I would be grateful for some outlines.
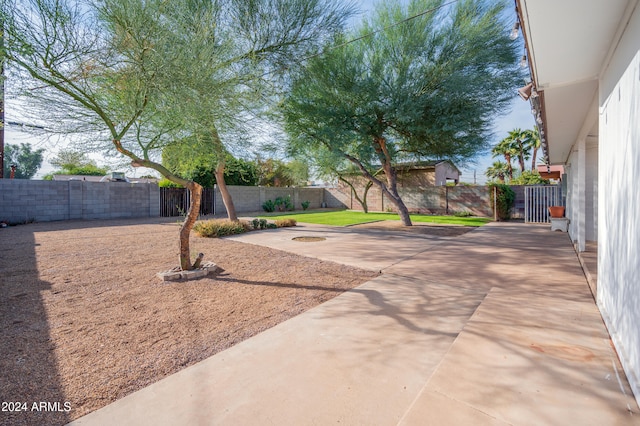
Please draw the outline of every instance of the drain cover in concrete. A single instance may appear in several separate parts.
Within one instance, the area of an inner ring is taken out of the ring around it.
[[[315,242],[327,240],[326,239],[325,237],[307,236],[299,236],[301,237],[296,237],[292,238],[292,240],[302,242]]]

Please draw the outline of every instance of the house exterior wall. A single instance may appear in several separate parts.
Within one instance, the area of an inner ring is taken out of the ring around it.
[[[585,237],[586,241],[597,241],[598,211],[598,145],[597,141],[591,141],[587,140],[585,156],[586,168],[587,172],[585,178]]]
[[[452,180],[457,184],[459,181],[460,174],[458,170],[449,163],[447,162],[443,162],[436,165],[435,176],[435,185],[439,186],[446,185],[447,180]]]
[[[636,8],[608,66],[600,77],[600,129],[598,186],[601,190],[598,196],[599,221],[598,228],[598,276],[597,301],[637,400],[640,404],[640,281],[637,274],[640,269],[640,200],[637,177],[640,173],[640,8]]]
[[[398,183],[398,187],[415,187],[436,186],[436,176],[435,169],[431,168],[432,169],[419,169],[404,171],[400,171],[397,173]]]

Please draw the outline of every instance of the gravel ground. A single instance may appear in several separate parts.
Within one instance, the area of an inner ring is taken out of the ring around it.
[[[170,269],[177,264],[178,244],[178,226],[174,220],[145,220],[79,221],[31,224],[0,229],[0,400],[2,404],[0,425],[59,425],[78,418],[286,320],[374,277],[372,272],[233,241],[192,237],[192,252],[205,252],[205,260],[214,261],[225,270],[222,274],[193,281],[164,283],[155,277],[156,272]]]

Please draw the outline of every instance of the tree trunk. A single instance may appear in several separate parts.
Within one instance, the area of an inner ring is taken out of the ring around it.
[[[202,190],[202,186],[195,182],[181,178],[173,174],[166,168],[162,165],[147,159],[143,159],[138,157],[128,150],[123,147],[119,139],[114,139],[113,142],[117,150],[121,153],[132,159],[131,164],[134,167],[145,167],[152,168],[171,181],[180,185],[188,189],[190,194],[190,203],[188,211],[179,233],[179,256],[180,268],[183,270],[189,270],[193,269],[190,257],[190,233],[199,215],[201,202]]]
[[[367,170],[358,159],[345,153],[342,153],[343,156],[357,166],[365,177],[382,190],[396,207],[401,220],[404,226],[412,226],[412,224],[408,210],[397,190],[397,182],[395,170],[390,163],[390,156],[386,147],[386,141],[382,138],[377,138],[375,142],[376,144],[376,151],[381,154],[381,158],[383,169],[387,178],[388,186],[378,179]]]
[[[222,196],[223,202],[227,211],[228,219],[232,221],[238,221],[238,219],[234,204],[224,179],[224,170],[225,164],[224,160],[218,160],[218,162],[215,171],[216,182]]]
[[[532,163],[531,170],[534,171],[536,170],[537,152],[538,148],[533,147],[532,159]]]
[[[513,179],[513,170],[511,162],[511,156],[507,154],[505,154],[505,160],[507,164],[507,176],[510,178],[508,179]]]
[[[364,213],[368,213],[368,206],[366,201],[368,192],[372,185],[372,181],[368,181],[365,187],[362,199],[358,194],[353,184],[348,181],[341,176],[339,176],[338,179],[346,183],[351,189],[351,190],[359,204],[361,204]]]
[[[188,211],[184,221],[180,229],[180,252],[179,257],[181,270],[189,270],[193,269],[190,257],[190,233],[199,215],[201,202],[202,186],[194,182],[190,182],[187,186],[190,194],[190,203]]]
[[[382,160],[383,164],[382,165],[387,181],[387,187],[386,189],[391,201],[396,207],[401,220],[404,226],[412,226],[412,224],[408,210],[400,196],[397,189],[397,174],[390,161],[390,156],[388,152],[384,138],[380,138],[375,142],[380,146],[380,150],[384,156]]]
[[[362,204],[364,213],[368,213],[368,210],[367,197],[369,189],[372,187],[372,182],[370,181],[368,181],[365,187],[361,204]]]

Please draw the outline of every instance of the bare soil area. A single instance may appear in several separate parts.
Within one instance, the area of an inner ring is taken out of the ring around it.
[[[175,220],[140,220],[40,223],[0,229],[0,400],[3,404],[0,419],[1,425],[52,425],[63,424],[108,404],[313,307],[374,277],[375,273],[267,248],[221,239],[192,238],[192,252],[205,252],[205,260],[214,261],[226,271],[218,275],[186,282],[161,282],[154,274],[177,265],[178,254],[178,227]]]

